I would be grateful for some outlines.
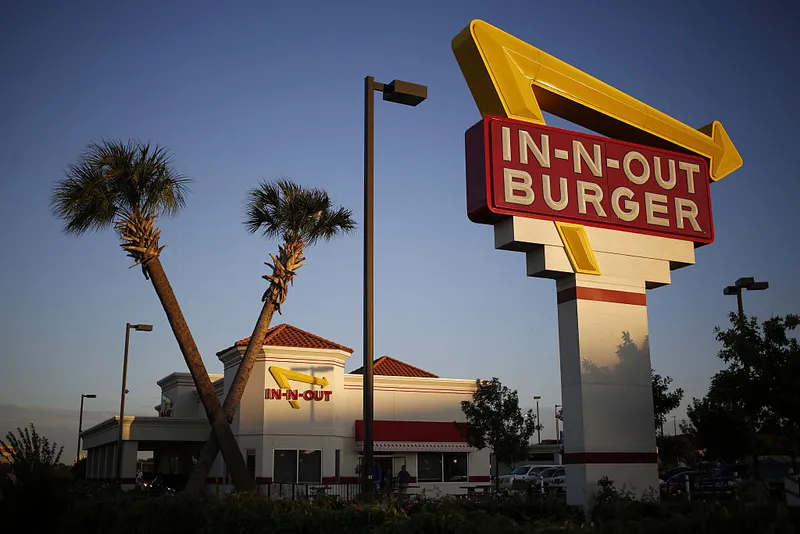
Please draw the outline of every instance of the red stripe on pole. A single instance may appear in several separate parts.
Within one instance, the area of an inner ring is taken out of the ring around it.
[[[639,452],[578,452],[574,453],[565,453],[563,459],[564,464],[653,464],[657,463],[657,453]]]
[[[578,299],[633,305],[646,306],[646,294],[596,288],[578,287],[565,289],[557,293],[557,303],[560,304]]]

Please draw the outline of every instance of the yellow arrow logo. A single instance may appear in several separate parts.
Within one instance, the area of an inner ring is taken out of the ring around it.
[[[659,111],[570,65],[481,20],[474,20],[452,41],[453,51],[482,116],[493,115],[544,124],[543,110],[612,138],[659,148],[695,153],[709,159],[711,180],[717,181],[742,166],[742,158],[721,124],[717,121],[697,130]]]
[[[290,388],[289,380],[297,382],[320,386],[323,388],[327,387],[329,383],[327,379],[323,377],[321,378],[298,372],[274,366],[270,366],[269,371],[280,388],[285,390]],[[299,409],[299,404],[297,400],[289,400],[290,405],[295,409]]]

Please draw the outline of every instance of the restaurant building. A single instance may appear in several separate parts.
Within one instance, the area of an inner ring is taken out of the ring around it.
[[[354,350],[285,323],[269,329],[231,427],[258,486],[279,484],[296,485],[357,484],[363,443],[363,379],[361,368],[346,374],[345,365]],[[403,464],[411,476],[412,490],[445,494],[465,492],[468,486],[489,482],[490,459],[488,450],[478,451],[467,444],[463,433],[453,422],[463,421],[460,402],[471,399],[476,380],[444,378],[388,356],[383,356],[374,361],[374,452],[383,473],[395,477]],[[138,457],[151,450],[156,472],[167,474],[188,474],[211,428],[188,372],[175,372],[158,381],[162,398],[154,417],[124,416],[121,473],[123,487],[133,487]],[[114,464],[120,417],[114,416],[82,432],[84,447],[87,451],[87,478],[115,478]],[[224,367],[224,374],[209,375],[221,401],[225,398],[250,338],[238,341],[216,354]],[[220,454],[207,482],[215,491],[228,490],[231,486]]]

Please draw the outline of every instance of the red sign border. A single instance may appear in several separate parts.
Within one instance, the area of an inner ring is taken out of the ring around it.
[[[467,206],[468,216],[471,221],[482,224],[494,224],[507,216],[512,216],[569,223],[610,229],[625,232],[642,234],[693,242],[696,248],[713,243],[715,235],[708,163],[706,159],[695,154],[672,151],[571,130],[493,115],[488,115],[468,129],[465,133],[467,184]],[[527,213],[523,213],[494,206],[491,177],[491,145],[488,141],[490,123],[495,120],[526,126],[545,127],[550,130],[570,135],[576,135],[604,142],[612,142],[634,148],[645,148],[684,158],[688,156],[699,159],[706,177],[705,185],[708,201],[710,234],[708,238],[693,238],[687,235],[671,234],[643,228],[626,227],[594,220],[567,219],[545,214],[538,214],[534,217]],[[479,163],[482,170],[481,185],[476,174]],[[476,146],[479,141],[482,146],[480,155]],[[476,199],[480,201],[470,205],[470,201]]]

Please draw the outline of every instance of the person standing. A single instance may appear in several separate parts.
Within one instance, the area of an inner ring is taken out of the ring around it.
[[[380,493],[382,478],[382,472],[379,464],[376,459],[374,463],[372,471],[372,476],[374,491],[376,494]]]
[[[407,490],[408,486],[410,482],[410,473],[406,470],[406,466],[402,464],[401,469],[398,473],[398,485],[400,494],[405,494]]]

